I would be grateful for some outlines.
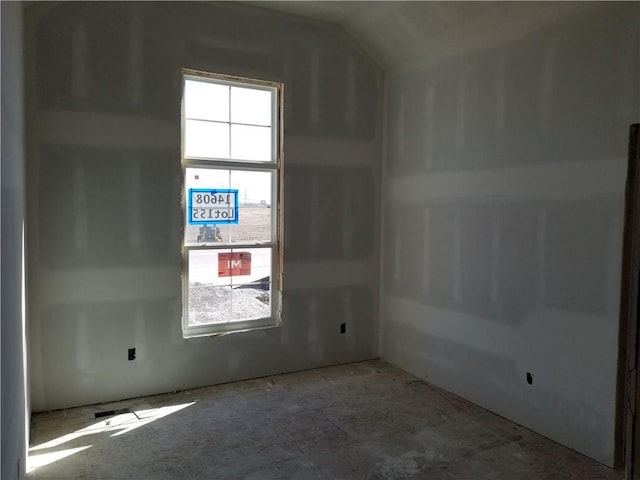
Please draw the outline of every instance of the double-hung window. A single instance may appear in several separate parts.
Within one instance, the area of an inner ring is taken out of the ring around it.
[[[282,265],[282,84],[201,72],[184,69],[183,73],[182,128],[183,213],[184,217],[183,254],[183,336],[190,337],[276,326],[280,324]]]

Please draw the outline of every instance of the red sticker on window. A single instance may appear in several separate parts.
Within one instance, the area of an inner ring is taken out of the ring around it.
[[[218,273],[219,277],[247,275],[251,275],[251,253],[247,252],[235,252],[231,253],[218,253]]]

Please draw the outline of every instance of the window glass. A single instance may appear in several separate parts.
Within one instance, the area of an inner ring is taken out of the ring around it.
[[[231,180],[230,184],[232,189],[237,189],[239,193],[239,223],[229,228],[230,241],[236,243],[263,243],[272,241],[272,211],[271,206],[273,193],[272,188],[275,174],[273,172],[236,170],[231,172]]]
[[[207,168],[186,168],[185,173],[185,195],[187,206],[185,218],[185,244],[189,245],[243,243],[241,244],[264,243],[273,242],[273,215],[272,208],[273,184],[275,180],[275,173],[271,171],[238,170]],[[224,215],[232,208],[236,208],[235,213]]]
[[[200,81],[185,80],[184,91],[184,112],[185,118],[225,122],[229,122],[229,95],[230,87],[226,85],[221,85],[213,83]]]
[[[272,136],[270,127],[259,127],[231,124],[231,158],[238,160],[267,161],[271,161],[272,155]]]
[[[210,323],[219,323],[271,316],[271,269],[273,248],[242,248],[240,249],[217,249],[193,250],[189,252],[188,291],[188,316],[190,325],[198,325]]]
[[[272,92],[267,90],[262,90],[239,87],[231,87],[231,122],[252,125],[271,126],[272,120]]]
[[[185,120],[185,156],[192,157],[229,158],[229,124],[196,120]]]

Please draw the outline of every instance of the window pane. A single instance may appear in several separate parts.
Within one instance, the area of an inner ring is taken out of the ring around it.
[[[208,205],[204,212],[201,211],[195,212],[201,215],[195,215],[189,208],[196,208],[189,200],[189,194],[191,189],[198,190],[228,190],[230,187],[230,171],[225,169],[186,168],[184,181],[185,187],[185,230],[184,239],[185,245],[197,245],[217,243],[222,241],[222,236],[223,230],[228,240],[229,235],[224,223],[218,223],[213,219],[216,210],[213,204]],[[203,218],[207,219],[208,217],[212,217],[212,221],[198,221]],[[190,223],[190,218],[197,216],[194,223]]]
[[[256,249],[233,249],[233,258],[227,265],[232,276],[232,290],[231,315],[233,320],[270,317],[271,313],[271,263],[273,250],[269,248],[258,248]]]
[[[219,257],[220,265],[220,272],[224,273],[224,267],[228,268],[228,272],[226,272],[231,280],[231,284],[234,288],[245,287],[258,283],[266,283],[270,282],[272,250],[269,246],[264,248],[243,248],[230,250],[234,258]],[[224,253],[229,251],[227,250],[215,250]]]
[[[184,142],[185,148],[185,156],[190,157],[229,158],[229,124],[195,120],[185,120],[185,138]]]
[[[188,254],[188,280],[189,324],[220,323],[251,318],[264,318],[271,316],[271,268],[272,248],[262,248],[260,249],[221,249],[191,250]]]
[[[258,318],[265,318],[271,316],[271,283],[263,282],[249,285],[245,287],[240,287],[232,289],[231,315],[234,321]]]
[[[188,324],[191,326],[196,325],[218,323],[225,323],[232,320],[231,304],[232,300],[232,290],[230,286],[222,287],[216,287],[211,285],[199,284],[189,284],[188,304]]]
[[[210,120],[225,122],[229,122],[229,87],[225,85],[221,85],[204,81],[185,80],[184,101],[185,117],[193,119]]]
[[[231,124],[231,158],[237,160],[272,161],[272,150],[271,127],[257,127]]]
[[[230,170],[226,169],[206,168],[195,168],[187,167],[185,175],[185,186],[187,189],[192,188],[230,188]]]
[[[244,243],[266,243],[272,241],[272,184],[275,173],[268,171],[228,170],[230,169],[185,168],[185,232],[184,239],[185,245]],[[231,207],[225,204],[227,192],[231,192],[237,198],[238,208],[233,216],[238,222],[225,221],[222,217]],[[190,201],[189,195],[197,197],[198,193],[202,193],[202,197],[210,197],[210,192],[223,192],[223,203],[219,203],[220,198],[216,198],[216,203],[196,204]]]
[[[272,123],[272,91],[238,87],[231,87],[231,122],[258,125],[270,126]]]
[[[237,243],[270,242],[272,229],[271,224],[272,180],[274,173],[270,172],[264,172],[232,170],[230,188],[238,190],[239,201],[238,224],[228,226],[231,242]]]
[[[194,285],[225,286],[230,286],[232,283],[232,277],[228,275],[220,275],[218,259],[220,254],[226,254],[231,253],[231,250],[204,249],[202,250],[189,250],[188,254],[189,270],[189,286]]]

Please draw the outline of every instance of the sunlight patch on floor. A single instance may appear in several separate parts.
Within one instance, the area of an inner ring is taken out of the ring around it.
[[[102,433],[113,432],[110,437],[122,435],[195,404],[195,401],[182,404],[139,410],[110,417],[71,433],[66,434],[30,448],[27,468],[28,472],[32,472],[43,466],[47,465],[85,450],[93,445],[88,445],[80,447],[41,453],[44,450],[55,448],[82,437]]]
[[[89,448],[93,445],[88,445],[81,447],[68,449],[45,453],[35,454],[37,455],[30,454],[27,463],[27,472],[29,473],[34,471],[41,467],[45,466],[80,452]]]

